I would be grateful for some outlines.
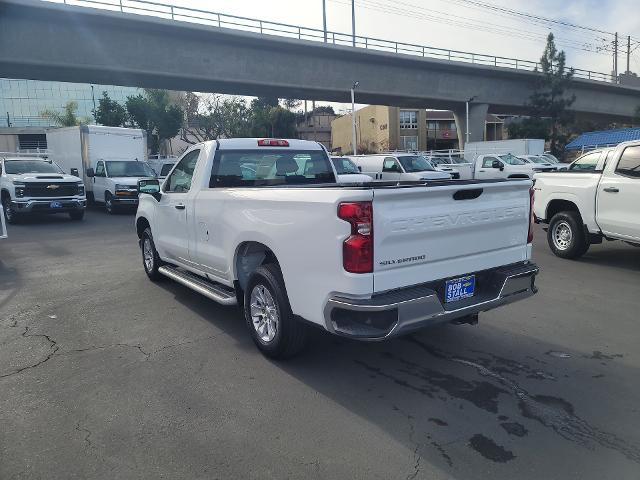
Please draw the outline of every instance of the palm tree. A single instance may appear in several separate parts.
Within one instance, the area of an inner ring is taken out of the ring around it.
[[[64,106],[63,113],[51,110],[45,110],[40,113],[40,116],[51,121],[55,124],[61,127],[65,127],[81,125],[90,123],[88,119],[79,117],[75,114],[78,108],[77,102],[73,101],[69,101]]]

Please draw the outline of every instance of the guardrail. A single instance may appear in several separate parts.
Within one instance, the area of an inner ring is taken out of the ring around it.
[[[217,12],[143,0],[62,0],[63,4],[71,6],[88,7],[118,12],[144,15],[238,30],[332,44],[443,60],[489,66],[531,71],[539,67],[539,62],[513,58],[444,49],[423,45],[412,44],[330,31],[225,14]],[[612,74],[574,68],[574,77],[589,80],[618,83]],[[51,2],[60,3],[60,0],[43,0]]]

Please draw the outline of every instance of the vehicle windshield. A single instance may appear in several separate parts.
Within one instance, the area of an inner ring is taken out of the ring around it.
[[[332,162],[336,170],[337,174],[341,175],[344,174],[359,174],[360,172],[358,168],[349,158],[343,157],[333,157]]]
[[[156,177],[155,173],[147,163],[136,161],[106,161],[106,168],[107,172],[110,177]]]
[[[219,150],[215,158],[216,168],[210,182],[210,187],[243,187],[278,185],[293,185],[335,183],[336,179],[326,154],[321,151],[279,151],[271,149],[267,150]]]
[[[536,156],[530,156],[526,158],[530,159],[533,163],[541,164],[545,164],[549,163],[547,159],[542,157]]]
[[[500,155],[499,158],[506,163],[512,165],[525,165],[527,162],[511,154],[508,154],[504,155]]]
[[[433,166],[425,157],[416,155],[408,156],[399,156],[398,158],[404,169],[408,173],[426,171],[435,171]]]
[[[555,155],[545,153],[544,155],[543,153],[543,158],[544,158],[550,162],[556,164],[561,162],[554,156]]]
[[[8,160],[4,162],[6,174],[14,174],[43,173],[47,173],[64,174],[63,170],[54,163],[43,160]]]

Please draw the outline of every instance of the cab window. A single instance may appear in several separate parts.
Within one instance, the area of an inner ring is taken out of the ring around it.
[[[482,166],[484,168],[493,168],[492,166],[494,161],[500,161],[497,157],[491,156],[489,157],[485,157],[483,161]],[[501,164],[502,166],[502,161]]]
[[[171,174],[165,182],[165,192],[181,193],[185,193],[190,190],[191,184],[197,161],[200,153],[200,149],[196,149],[189,152],[180,160]]]
[[[595,171],[600,157],[601,152],[600,151],[587,154],[579,158],[570,165],[569,170],[584,171]]]
[[[95,172],[95,176],[98,177],[105,177],[105,169],[104,162],[100,161],[97,164]]]
[[[388,157],[384,159],[383,166],[383,172],[393,172],[395,173],[400,172],[400,169],[397,162],[395,158],[391,157]]]
[[[616,168],[615,172],[621,175],[634,178],[640,178],[640,146],[632,146],[626,148],[623,152]]]

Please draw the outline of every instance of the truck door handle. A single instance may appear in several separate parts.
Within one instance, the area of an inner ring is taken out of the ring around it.
[[[175,208],[179,210],[184,210],[186,208],[184,204],[177,204],[176,206],[175,204]]]
[[[619,191],[619,189],[615,187],[607,187],[603,189],[605,192],[612,193],[618,193]]]

